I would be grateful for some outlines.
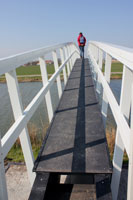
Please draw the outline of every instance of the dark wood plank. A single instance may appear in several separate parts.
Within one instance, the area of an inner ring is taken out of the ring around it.
[[[95,178],[96,194],[97,200],[112,200],[111,187],[110,188],[111,177],[108,175],[96,175]]]
[[[34,182],[30,195],[28,200],[43,200],[44,198],[45,193],[46,191],[47,185],[49,178],[50,174],[49,176],[49,173],[38,173]]]
[[[96,96],[91,74],[89,66],[88,60],[81,61],[81,59],[78,59],[75,64],[64,92],[53,120],[47,133],[48,137],[43,146],[40,155],[37,160],[34,171],[39,172],[47,172],[70,173],[112,173],[112,168],[110,164],[107,145],[101,114],[98,102]]]
[[[52,184],[48,186],[44,200],[53,200],[51,199],[58,200],[96,200],[96,190],[95,185],[91,184],[86,185],[82,184],[66,184],[68,185],[62,184],[55,184],[57,185]]]

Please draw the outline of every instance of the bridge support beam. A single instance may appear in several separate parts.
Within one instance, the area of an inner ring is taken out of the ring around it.
[[[75,54],[73,54],[72,59],[73,66],[74,66],[75,60]],[[74,52],[75,50],[75,49],[74,45],[71,45],[71,52]]]
[[[45,58],[40,57],[42,58],[39,58],[40,66],[42,77],[43,86],[45,86],[48,82],[47,68],[46,63],[44,59]],[[53,117],[53,109],[51,97],[50,91],[48,91],[46,95],[45,96],[45,97],[47,108],[49,120],[50,123]]]
[[[15,70],[14,70],[5,74],[6,76],[7,83],[9,95],[10,97],[12,107],[15,120],[17,120],[23,113],[23,108],[21,100],[19,88]],[[30,139],[27,128],[26,126],[21,133],[20,136],[20,140],[26,164],[27,170],[28,170],[28,174],[31,185],[32,186],[36,176],[34,172],[32,172],[32,171],[34,164],[34,159],[31,145],[30,140]]]
[[[8,200],[8,196],[7,189],[6,180],[5,173],[4,162],[2,150],[1,143],[1,134],[0,137],[0,200]]]
[[[62,94],[62,89],[61,82],[60,75],[59,75],[56,80],[57,80],[57,85],[59,100]],[[52,52],[54,64],[55,70],[56,71],[57,71],[59,67],[58,64],[57,54],[56,51],[54,51]]]
[[[133,82],[132,85],[132,89],[131,104],[131,127],[130,142],[130,155],[128,167],[128,183],[127,198],[128,200],[132,200],[133,198]]]
[[[98,94],[101,94],[101,88],[102,90],[101,81],[99,75],[98,73],[97,78],[96,90]],[[100,69],[102,70],[103,58],[103,52],[100,48],[99,50],[99,54],[98,63]]]
[[[63,71],[64,81],[64,85],[66,85],[67,81],[66,70],[64,66]],[[62,65],[64,62],[64,53],[62,48],[60,48],[60,53]]]
[[[70,55],[69,48],[68,44],[66,47],[68,58]],[[68,61],[69,65],[70,73],[71,71],[71,60]]]
[[[66,59],[70,56],[68,56],[67,47],[65,45],[64,49],[65,53],[65,57]],[[70,74],[69,62],[67,62],[67,68],[68,78]]]
[[[111,185],[113,200],[117,200],[119,188],[120,179],[122,167],[123,160],[124,148],[124,144],[123,144],[119,130],[117,128],[116,136],[115,145],[113,161],[113,172]],[[130,112],[131,98],[131,93],[133,78],[132,72],[127,68],[124,66],[122,81],[121,95],[120,102],[120,107],[121,111],[124,115],[128,122]],[[127,200],[131,200],[130,198]]]
[[[111,64],[112,60],[111,56],[106,53],[105,66],[105,78],[108,83],[110,83],[110,79],[111,69]],[[103,92],[103,93],[102,107],[101,111],[103,118],[104,127],[106,127],[106,122],[108,107],[108,101],[104,91]]]
[[[68,45],[68,49],[69,57],[71,54],[71,49],[70,45]],[[73,63],[72,62],[72,58],[70,58],[70,69],[72,70]]]

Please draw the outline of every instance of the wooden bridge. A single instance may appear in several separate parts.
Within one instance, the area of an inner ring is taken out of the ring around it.
[[[133,137],[133,83],[133,50],[108,44],[90,41],[87,53],[87,58],[81,60],[79,56],[79,51],[77,47],[74,43],[67,43],[39,49],[0,60],[0,75],[5,74],[11,103],[15,120],[14,123],[5,135],[0,141],[0,200],[8,200],[4,163],[4,159],[19,136],[29,177],[32,189],[28,200],[82,200],[117,200],[121,173],[124,150],[126,151],[129,161],[127,200],[133,200]],[[35,59],[39,59],[43,86],[37,94],[25,109],[23,108],[16,72],[16,68]],[[34,159],[29,134],[26,125],[44,98],[45,97],[50,125],[48,129],[39,154],[35,162]],[[110,80],[112,57],[123,63],[123,72],[120,105],[117,102],[109,86]],[[105,132],[108,105],[109,104],[117,126],[116,139],[115,144],[113,160],[111,165],[108,149]],[[53,111],[50,89],[52,85],[56,81],[60,101],[57,110]],[[55,72],[50,79],[48,79],[47,70],[45,59],[45,55],[52,52],[53,57]],[[63,75],[65,88],[63,89],[61,85],[60,75],[63,71]],[[102,97],[102,104],[101,109],[97,98],[99,93]],[[104,74],[102,73],[103,59],[105,60],[105,70]],[[60,66],[58,64],[58,57],[59,53],[62,62]]]
[[[87,180],[81,182],[85,186],[77,186],[81,181],[74,182],[74,186],[64,185],[57,183],[54,185],[48,186],[54,189],[54,193],[50,188],[46,198],[47,199],[53,199],[48,197],[52,194],[54,199],[89,199],[96,199],[96,196],[98,196],[98,192],[95,186],[96,183],[94,179],[97,174],[106,174],[110,175],[112,172],[112,167],[109,159],[109,155],[108,150],[102,117],[99,104],[97,98],[91,71],[89,65],[88,59],[77,59],[74,66],[64,91],[58,107],[56,111],[53,119],[47,132],[47,135],[44,141],[39,155],[35,163],[34,171],[42,177],[43,173],[47,173],[48,177],[53,175],[62,175],[66,174],[72,177],[74,174],[77,178],[79,174],[81,177],[87,175],[91,175],[90,177],[88,176],[88,183],[91,176],[91,184],[93,184],[93,195],[91,194],[92,190],[89,185],[90,184],[85,184]],[[40,192],[42,186],[35,184],[32,191],[30,199],[39,199],[45,199],[44,196],[45,192],[47,193],[47,189],[45,190],[42,198],[40,198],[41,193]],[[100,197],[100,199],[104,199],[106,195],[106,199],[111,199],[111,195],[108,183],[104,185],[106,193],[108,189],[109,193]],[[70,192],[75,185],[78,191],[78,195],[71,198],[67,198],[64,196],[71,196]],[[57,192],[53,187],[58,187]],[[64,195],[63,195],[61,187],[64,191]],[[70,187],[70,190],[67,189]]]

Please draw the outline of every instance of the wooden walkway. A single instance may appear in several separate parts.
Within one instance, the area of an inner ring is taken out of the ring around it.
[[[105,134],[99,105],[96,96],[93,82],[91,72],[89,67],[88,58],[83,61],[79,58],[76,62],[71,74],[56,112],[53,120],[47,133],[47,140],[44,141],[45,145],[42,146],[41,152],[37,160],[34,171],[39,172],[48,172],[69,173],[94,173],[92,174],[101,173],[111,173],[112,169],[110,164]]]
[[[112,199],[110,187],[110,175],[112,172],[112,167],[109,158],[108,148],[99,105],[97,100],[91,72],[89,66],[88,59],[80,60],[82,59],[77,59],[68,81],[53,119],[48,130],[38,157],[33,170],[37,173],[37,176],[30,195],[29,200],[47,200],[51,199],[60,200],[110,200]],[[69,181],[69,184],[60,184],[60,175],[64,174],[67,174],[67,179],[74,179],[77,181]],[[87,184],[85,181],[86,178]]]

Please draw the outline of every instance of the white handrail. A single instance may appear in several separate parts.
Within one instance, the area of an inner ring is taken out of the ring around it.
[[[1,59],[0,60],[0,75],[1,75],[16,68],[21,66],[22,65],[39,58],[40,57],[41,57],[55,50],[62,48],[66,46],[74,45],[75,47],[77,46],[73,43],[69,42],[70,43],[57,44],[57,45],[45,47],[22,53],[11,56]]]
[[[2,139],[1,142],[3,150],[3,158],[5,158],[7,154],[20,134],[23,129],[26,125],[42,101],[45,95],[49,90],[56,79],[57,77],[63,69],[64,68],[66,64],[73,55],[76,52],[74,52],[65,60],[64,64],[62,64],[58,70],[58,71],[55,72],[49,80],[47,84],[41,88],[41,89],[29,104],[23,112],[23,113],[15,122]]]
[[[101,93],[101,84],[103,88],[103,94],[102,109],[101,111],[103,115],[103,119],[106,124],[108,104],[109,104],[113,114],[115,120],[117,125],[117,129],[115,145],[113,161],[113,172],[111,184],[112,194],[113,200],[117,200],[120,178],[121,173],[124,150],[126,150],[129,159],[128,190],[128,200],[131,200],[133,197],[133,190],[130,188],[133,188],[133,177],[131,178],[132,173],[133,175],[133,160],[132,156],[133,154],[131,146],[133,145],[131,138],[131,129],[129,123],[130,112],[131,108],[131,103],[132,99],[131,97],[133,81],[133,49],[131,49],[111,44],[103,43],[102,42],[90,41],[88,49],[88,54],[93,74],[94,74],[94,80],[96,81],[96,85],[98,93]],[[112,58],[114,58],[123,64],[123,69],[122,84],[121,91],[120,106],[117,102],[111,90],[109,85],[111,73],[111,66]],[[102,72],[102,67],[103,59],[105,59],[105,71],[104,76]],[[131,116],[131,122],[133,116]],[[105,54],[105,57],[102,56]],[[133,102],[132,105],[133,108]]]
[[[69,43],[65,43],[43,48],[38,49],[13,56],[7,57],[9,58],[0,59],[0,75],[5,74],[6,76],[7,83],[9,94],[14,115],[15,119],[15,122],[3,137],[0,142],[0,155],[1,159],[0,166],[0,177],[3,177],[0,180],[0,200],[8,200],[7,190],[5,187],[6,183],[5,174],[4,163],[4,159],[11,148],[19,136],[24,155],[25,162],[27,167],[28,173],[29,178],[32,186],[35,178],[35,173],[32,172],[34,161],[29,135],[26,127],[28,122],[34,113],[41,102],[45,97],[49,118],[51,122],[53,114],[53,109],[48,107],[52,106],[51,101],[50,89],[56,78],[58,83],[57,86],[59,91],[62,90],[61,84],[59,80],[60,74],[63,71],[64,78],[66,83],[67,80],[73,67],[73,65],[77,57],[79,57],[79,51],[77,47],[74,43],[70,42]],[[29,62],[37,59],[40,61],[41,73],[43,82],[43,86],[38,93],[29,104],[25,110],[23,109],[19,88],[18,82],[15,69],[20,66]],[[46,64],[44,56],[49,53],[54,53],[54,64],[56,64],[55,68],[55,72],[49,80],[47,75]],[[56,52],[59,48],[60,50],[62,61],[62,65],[58,68],[57,54]],[[66,70],[66,65],[67,63],[68,75],[67,77]],[[65,61],[64,58],[64,52],[65,54]],[[61,95],[59,95],[60,100]]]
[[[116,59],[125,65],[130,69],[133,71],[133,49],[120,46],[115,45],[113,44],[98,42],[94,41],[90,41],[89,44],[92,45],[93,45],[102,50],[110,55],[114,58]]]

